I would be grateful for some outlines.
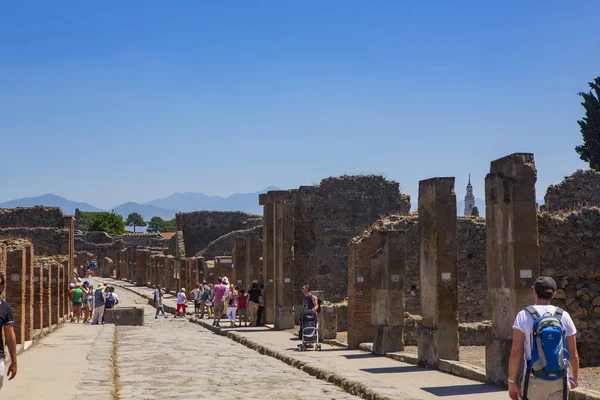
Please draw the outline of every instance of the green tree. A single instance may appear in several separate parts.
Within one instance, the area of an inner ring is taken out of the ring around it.
[[[125,223],[120,215],[113,212],[101,212],[93,213],[89,223],[89,231],[103,231],[110,234],[121,234],[125,232]]]
[[[176,219],[174,218],[171,220],[166,221],[159,217],[157,216],[151,218],[150,222],[148,223],[148,227],[147,232],[174,232],[176,228]]]
[[[139,214],[135,212],[129,214],[126,221],[125,222],[127,226],[133,226],[134,230],[134,232],[136,232],[135,227],[136,229],[136,226],[142,227],[147,225],[147,224],[143,219],[143,217]]]
[[[588,93],[582,92],[578,94],[583,98],[582,106],[585,108],[585,116],[578,122],[583,139],[583,144],[575,148],[576,152],[580,155],[581,160],[588,162],[589,166],[596,171],[600,171],[600,75],[592,81],[588,83],[591,89]]]
[[[472,210],[472,212],[471,216],[479,217],[480,215],[479,216],[479,211],[477,206],[474,206]]]
[[[163,231],[163,227],[165,223],[165,221],[161,218],[157,216],[155,216],[151,218],[152,219],[148,222],[148,226],[147,231],[150,232],[159,232]]]

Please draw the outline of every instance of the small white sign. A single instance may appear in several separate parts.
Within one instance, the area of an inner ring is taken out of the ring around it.
[[[57,283],[57,278],[52,278],[51,282],[53,283]]]
[[[359,283],[363,283],[364,281],[364,277],[362,276],[357,276],[357,282]]]
[[[35,282],[39,282],[39,277],[34,277],[33,281]]]
[[[442,282],[443,281],[447,281],[451,280],[451,273],[447,272],[443,272],[441,275]]]
[[[269,279],[269,283],[273,283],[275,281],[273,279]]]
[[[289,278],[284,278],[284,283],[290,283],[291,281],[291,279]]]
[[[232,259],[219,259],[219,263],[224,264],[232,263]]]
[[[398,274],[392,274],[391,277],[392,282],[400,282],[400,275]]]
[[[525,279],[532,278],[532,270],[520,270],[520,277],[521,279]]]
[[[242,283],[242,281],[241,280],[237,280],[237,283],[238,285]]]
[[[48,282],[48,278],[47,277],[43,277],[43,281],[44,283]]]
[[[21,281],[20,280],[20,274],[11,274],[11,280],[15,282]]]

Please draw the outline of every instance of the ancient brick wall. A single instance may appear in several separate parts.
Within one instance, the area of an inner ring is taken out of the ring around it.
[[[563,308],[570,313],[578,330],[577,338],[581,365],[600,365],[600,309],[600,208],[590,207],[568,212],[538,214],[538,222],[541,274],[554,277],[559,289],[554,304]]]
[[[18,345],[24,343],[25,337],[26,323],[29,323],[26,313],[26,287],[27,261],[26,246],[31,246],[31,242],[19,241],[7,241],[6,273],[5,277],[6,281],[5,290],[6,296],[6,300],[12,307],[15,320],[15,333]]]
[[[551,212],[561,210],[569,210],[586,206],[600,205],[600,172],[596,172],[591,170],[579,170],[570,176],[566,177],[564,181],[556,185],[550,185],[547,190],[545,197],[545,203],[542,209]]]
[[[0,228],[21,227],[27,227],[31,228],[36,227],[44,227],[63,228],[63,214],[59,207],[51,207],[38,206],[34,207],[0,208]]]
[[[195,255],[203,257],[208,260],[213,259],[217,256],[232,256],[233,242],[235,238],[244,238],[251,233],[258,233],[262,240],[263,230],[262,224],[249,229],[233,231],[226,234],[212,241],[202,250]]]
[[[323,179],[318,186],[299,188],[294,197],[295,205],[295,236],[294,247],[296,268],[295,272],[300,279],[326,294],[326,299],[335,302],[343,300],[348,294],[347,246],[350,240],[361,233],[382,216],[394,213],[408,213],[410,209],[410,197],[399,192],[399,183],[387,180],[381,176],[343,176]]]
[[[182,231],[185,244],[186,256],[190,257],[194,255],[207,247],[210,242],[232,231],[249,229],[262,224],[262,216],[238,211],[195,211],[197,212],[179,213],[176,215],[177,227],[177,231]]]
[[[50,256],[64,254],[69,254],[62,252],[61,240],[64,230],[52,227],[38,227],[34,228],[20,227],[2,228],[0,225],[0,237],[9,238],[24,238],[30,240],[34,246],[34,250],[36,255]]]

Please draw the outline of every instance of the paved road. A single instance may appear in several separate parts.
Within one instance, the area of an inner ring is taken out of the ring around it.
[[[316,379],[271,357],[264,356],[244,346],[209,331],[184,319],[164,318],[154,319],[154,308],[145,305],[145,325],[141,327],[117,327],[118,348],[117,353],[117,364],[120,377],[119,398],[140,400],[196,398],[211,399],[239,399],[243,398],[276,399],[358,399],[333,385]],[[141,298],[129,292],[118,290],[123,305],[130,305]]]

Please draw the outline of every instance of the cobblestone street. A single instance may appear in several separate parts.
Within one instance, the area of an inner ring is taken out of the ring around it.
[[[184,319],[165,318],[154,319],[154,307],[145,306],[145,323],[143,327],[117,327],[119,386],[119,398],[140,400],[161,399],[179,399],[194,396],[210,399],[238,399],[242,398],[279,399],[358,399],[331,384],[324,382],[268,356],[262,355],[244,346],[209,331]],[[119,291],[120,298],[124,300],[122,305],[131,305],[138,297],[126,291]],[[296,343],[290,341],[290,347],[294,347]]]

